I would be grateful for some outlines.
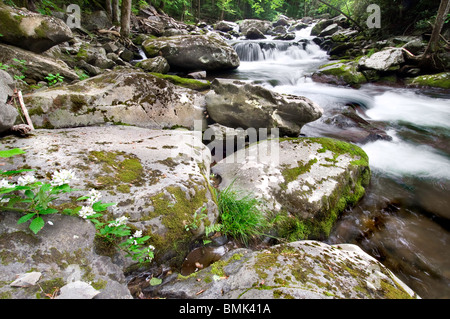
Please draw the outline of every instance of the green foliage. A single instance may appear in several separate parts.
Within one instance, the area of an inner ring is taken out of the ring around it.
[[[200,213],[195,212],[193,217],[193,221],[190,224],[186,225],[185,226],[186,231],[194,230],[198,228],[200,225],[203,219],[204,219],[208,216],[204,213],[206,211],[206,207],[202,207]]]
[[[54,74],[49,73],[45,78],[50,86],[52,86],[58,83],[59,82],[63,82],[65,78],[58,73],[54,75]]]
[[[247,245],[251,239],[262,235],[269,225],[264,212],[260,210],[264,203],[250,194],[244,194],[240,191],[232,189],[233,184],[220,192],[217,196],[217,202],[220,214],[221,233],[228,235],[240,241],[245,245]]]

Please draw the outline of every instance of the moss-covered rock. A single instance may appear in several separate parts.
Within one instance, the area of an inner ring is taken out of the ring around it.
[[[314,81],[339,85],[343,85],[358,86],[367,82],[367,80],[363,73],[358,71],[356,62],[339,61],[335,61],[324,65],[319,68],[319,70],[314,73],[312,77]]]
[[[84,195],[92,188],[101,192],[103,203],[117,203],[109,211],[108,216],[109,220],[124,216],[128,218],[128,225],[133,229],[142,230],[143,234],[151,236],[148,243],[155,247],[155,261],[174,266],[180,266],[193,243],[205,233],[205,227],[216,222],[218,217],[218,211],[209,187],[209,171],[211,154],[209,150],[194,133],[185,131],[152,130],[128,126],[112,126],[88,127],[60,130],[35,130],[32,137],[25,139],[13,138],[8,140],[8,147],[27,149],[26,154],[14,157],[3,169],[9,170],[24,166],[38,169],[35,176],[45,179],[51,177],[54,171],[64,169],[71,169],[78,178],[70,185],[81,191],[74,194],[70,194],[54,204],[60,209],[73,208],[79,205],[75,199]],[[136,263],[130,258],[124,260],[111,245],[107,245],[99,239],[95,244],[96,251],[104,255],[114,257],[124,269]],[[192,230],[187,231],[185,226],[193,224]],[[10,255],[5,255],[5,260],[10,260]],[[196,214],[202,218],[195,219]]]
[[[433,87],[446,89],[450,89],[450,72],[442,72],[444,73],[440,73],[431,75],[424,75],[416,77],[408,81],[408,85],[410,86],[417,87]]]
[[[129,68],[116,68],[116,69],[77,83],[38,91],[24,96],[24,100],[32,115],[32,120],[36,128],[63,128],[102,124],[108,122],[118,124],[134,125],[147,128],[162,129],[177,126],[193,128],[196,121],[205,122],[204,112],[204,96],[194,91],[175,85],[165,80],[143,71]]]
[[[219,261],[193,275],[186,277],[180,276],[172,282],[165,284],[154,296],[171,298],[206,299],[346,299],[408,299],[419,298],[414,292],[379,262],[356,246],[347,244],[330,246],[324,243],[313,241],[301,241],[288,244],[274,246],[262,251],[253,251],[246,249],[239,249],[230,251]]]
[[[329,138],[292,138],[264,141],[252,145],[223,160],[212,168],[213,173],[220,176],[222,181],[218,188],[226,188],[234,181],[233,187],[265,199],[267,206],[265,210],[278,217],[278,221],[274,226],[273,230],[280,236],[291,240],[306,239],[326,239],[339,215],[346,207],[354,205],[361,199],[370,180],[370,170],[367,156],[362,149],[355,145]]]
[[[38,53],[45,51],[56,45],[67,41],[73,38],[70,28],[61,20],[50,16],[44,15],[29,11],[23,8],[19,9],[13,8],[0,3],[0,34],[2,34],[1,41],[13,45]]]

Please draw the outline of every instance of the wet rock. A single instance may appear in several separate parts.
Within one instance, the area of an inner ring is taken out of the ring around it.
[[[71,30],[62,20],[49,16],[36,13],[23,8],[18,9],[7,6],[2,3],[0,5],[0,34],[2,34],[1,41],[37,53],[43,52],[56,45],[67,41],[73,38]]]
[[[303,97],[288,95],[283,95],[273,92],[262,87],[244,83],[237,81],[232,81],[221,79],[215,79],[211,84],[212,89],[206,96],[207,111],[211,118],[216,122],[225,126],[235,128],[239,127],[245,129],[250,128],[279,128],[281,133],[291,136],[299,136],[302,125],[316,120],[322,116],[322,108],[307,98]]]
[[[328,26],[319,33],[319,37],[323,37],[332,35],[337,32],[339,28],[337,24],[336,25],[335,23]]]
[[[240,65],[239,57],[232,47],[231,47],[218,36],[210,35],[188,35],[186,36],[179,36],[151,39],[147,40],[143,43],[143,47],[148,57],[163,56],[169,63],[171,70],[194,71],[217,71],[235,69]]]
[[[424,75],[418,76],[413,78],[408,81],[408,85],[412,87],[433,87],[446,89],[450,89],[450,72],[444,72],[440,73],[431,75]]]
[[[218,262],[205,269],[198,271],[195,277],[180,277],[162,286],[154,295],[159,297],[197,299],[326,299],[339,298],[354,299],[358,298],[368,299],[419,298],[415,293],[382,264],[355,245],[345,244],[331,246],[324,243],[313,241],[300,241],[274,246],[262,251],[252,251],[248,249],[238,249],[230,251]]]
[[[261,31],[254,27],[251,27],[245,34],[247,39],[253,40],[260,39],[264,39],[266,38],[264,34]]]
[[[322,19],[312,28],[311,33],[312,36],[317,36],[326,28],[334,23],[334,21],[330,19]]]
[[[358,71],[357,65],[353,62],[346,62],[332,61],[332,62],[320,67],[312,76],[312,79],[317,82],[323,83],[327,83],[339,85],[346,85],[357,86],[367,82],[367,80],[363,73]]]
[[[201,124],[205,117],[203,113],[205,105],[204,96],[194,91],[173,84],[148,73],[134,69],[122,68],[117,68],[113,70],[77,83],[35,92],[24,96],[25,103],[29,108],[31,118],[36,128],[57,128],[74,127],[107,123],[120,123],[155,129],[169,128],[177,126],[193,128],[197,119]]]
[[[238,28],[238,26],[236,23],[227,21],[219,21],[215,26],[215,30],[221,31],[224,32],[228,32],[234,30]]]

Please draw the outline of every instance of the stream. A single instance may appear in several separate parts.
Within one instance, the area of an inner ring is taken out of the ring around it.
[[[228,77],[247,81],[264,86],[276,92],[305,96],[317,103],[325,110],[322,118],[303,127],[302,134],[306,136],[326,136],[352,142],[348,129],[337,126],[327,120],[346,108],[349,103],[362,106],[361,118],[381,126],[391,139],[381,139],[359,144],[369,155],[372,179],[364,197],[356,206],[342,213],[327,242],[331,244],[348,243],[355,244],[380,261],[423,298],[450,298],[450,192],[450,93],[431,89],[412,89],[367,84],[358,89],[316,83],[310,78],[313,71],[328,61],[328,55],[311,41],[310,27],[296,32],[296,39],[292,41],[262,40],[238,40],[230,42],[241,58],[241,66]]]

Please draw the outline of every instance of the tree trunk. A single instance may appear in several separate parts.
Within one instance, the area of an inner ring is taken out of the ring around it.
[[[118,25],[120,24],[119,19],[120,21],[120,15],[119,0],[112,0],[112,22],[114,25]]]
[[[111,0],[105,0],[105,8],[108,15],[112,20],[112,4]]]
[[[450,0],[441,0],[440,7],[439,7],[437,15],[436,20],[430,40],[427,47],[424,55],[432,54],[433,53],[437,51],[440,38],[440,34],[442,30],[448,12],[450,7],[449,4],[450,4]]]
[[[122,2],[121,17],[121,28],[120,32],[121,36],[126,38],[129,36],[130,32],[130,20],[131,16],[132,0],[123,0]]]
[[[440,71],[446,67],[441,62],[437,55],[439,48],[439,43],[443,26],[448,12],[450,8],[450,0],[441,0],[436,19],[430,40],[425,51],[422,55],[418,57],[419,63],[419,67],[424,71]]]

